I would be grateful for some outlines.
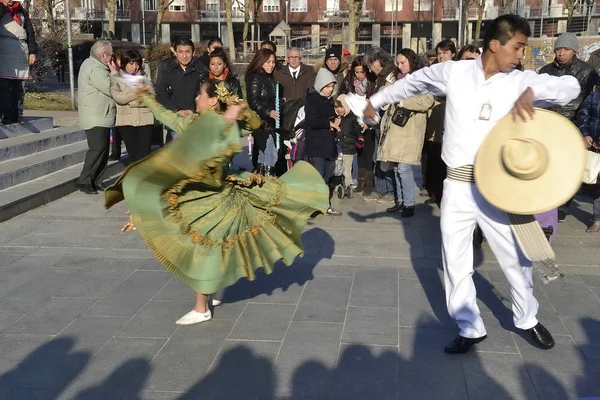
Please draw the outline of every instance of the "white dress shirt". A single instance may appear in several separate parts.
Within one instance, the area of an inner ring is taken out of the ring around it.
[[[289,66],[288,66],[290,73],[291,76],[294,77],[294,73],[296,73],[296,80],[299,76],[299,72],[300,72],[301,65],[294,69]]]
[[[445,127],[443,141],[442,158],[449,168],[455,168],[465,165],[473,165],[478,150],[485,137],[495,124],[512,110],[517,99],[528,87],[532,89],[537,105],[541,102],[564,105],[578,96],[581,89],[577,79],[572,76],[557,77],[546,74],[539,75],[533,71],[522,72],[515,69],[509,73],[498,73],[486,80],[482,65],[482,58],[477,60],[449,61],[416,71],[388,87],[381,90],[370,98],[371,103],[376,110],[387,104],[396,103],[404,99],[428,92],[438,96],[446,96]],[[487,113],[488,119],[480,119],[485,103],[488,110],[491,106],[491,113]]]

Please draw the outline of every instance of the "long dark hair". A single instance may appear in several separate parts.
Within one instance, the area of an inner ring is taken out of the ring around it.
[[[356,77],[354,70],[358,66],[362,67],[365,74],[365,78],[367,81],[367,86],[366,93],[367,97],[373,94],[373,84],[377,77],[364,64],[364,57],[361,55],[355,57],[352,62],[350,70],[347,73],[341,85],[340,94],[353,93],[354,85],[354,80]]]
[[[467,45],[463,46],[457,54],[455,58],[455,60],[459,61],[461,60],[464,53],[467,52],[479,54],[481,54],[479,47],[476,46],[472,44],[471,45]]]
[[[245,75],[247,80],[249,76],[261,73],[265,73],[263,68],[263,64],[267,62],[272,55],[276,62],[276,57],[274,52],[272,50],[263,48],[256,52],[254,57],[248,66],[247,70]]]
[[[227,56],[225,50],[222,49],[224,48],[216,48],[209,56],[209,70],[210,68],[210,60],[213,58],[220,58],[224,63],[226,68],[228,68],[230,72],[228,73],[232,74],[233,72]]]
[[[407,58],[409,63],[410,69],[410,73],[413,73],[418,70],[424,67],[424,65],[422,61],[414,51],[409,48],[403,48],[397,53],[402,55]]]
[[[138,64],[141,70],[143,62],[143,58],[141,54],[137,51],[133,49],[126,49],[128,50],[123,51],[120,56],[120,68],[125,71],[126,64],[127,66],[130,62],[134,62]]]

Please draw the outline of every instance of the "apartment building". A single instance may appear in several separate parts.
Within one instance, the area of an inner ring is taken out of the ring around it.
[[[458,0],[364,0],[360,18],[359,43],[374,44],[390,49],[395,39],[397,48],[406,47],[425,49],[443,39],[457,38],[458,28]],[[317,49],[333,42],[339,43],[347,41],[348,9],[346,0],[261,0],[256,20],[250,11],[250,32],[248,40],[260,41],[268,38],[270,33],[283,21],[290,39],[291,45],[307,49]],[[183,36],[198,42],[219,35],[226,40],[225,0],[171,0],[164,15],[158,41],[169,42],[172,38]],[[598,7],[593,0],[581,1],[574,11],[572,23],[567,27],[568,11],[561,0],[514,0],[511,11],[530,19],[535,37],[544,34],[552,36],[566,30],[598,35]],[[153,42],[159,0],[117,0],[115,37],[120,39],[149,44]],[[90,33],[97,37],[108,30],[108,13],[105,0],[72,0],[72,19],[82,33]],[[237,49],[243,49],[242,36],[244,21],[243,0],[233,0],[234,41]],[[482,33],[488,22],[502,13],[506,8],[505,0],[487,0],[483,15]],[[468,12],[467,38],[473,39],[478,12],[476,7],[471,7]]]

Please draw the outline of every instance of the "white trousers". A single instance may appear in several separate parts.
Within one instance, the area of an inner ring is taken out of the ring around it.
[[[446,179],[444,183],[444,188],[441,206],[442,258],[444,268],[446,299],[449,314],[456,322],[460,329],[460,335],[467,338],[476,338],[487,335],[476,300],[476,290],[472,276],[474,272],[473,261],[473,234],[476,223],[481,228],[490,247],[497,259],[510,285],[514,323],[517,328],[524,329],[532,328],[538,323],[536,316],[539,305],[533,294],[532,264],[524,258],[512,234],[507,214],[493,206],[483,198],[475,185]]]

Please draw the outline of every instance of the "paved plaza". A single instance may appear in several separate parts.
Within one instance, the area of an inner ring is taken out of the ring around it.
[[[489,338],[466,356],[446,356],[442,349],[458,333],[446,310],[440,267],[440,240],[438,212],[434,206],[419,205],[415,217],[405,221],[385,212],[385,206],[353,199],[338,205],[345,213],[342,217],[328,217],[308,225],[303,237],[307,256],[290,267],[278,266],[272,275],[261,274],[255,282],[241,281],[226,290],[223,304],[215,309],[213,321],[189,327],[179,327],[173,322],[192,308],[193,292],[170,275],[153,257],[136,232],[120,234],[120,228],[127,220],[125,203],[106,212],[101,197],[76,193],[0,224],[0,399],[44,400],[49,399],[153,399],[249,400],[254,399],[342,400],[415,399],[573,399],[600,395],[600,235],[584,233],[592,206],[584,201],[575,202],[566,223],[561,223],[554,247],[567,278],[561,282],[536,286],[540,319],[554,335],[557,345],[551,352],[535,349],[512,325],[509,288],[486,244],[477,255],[475,279]]]

